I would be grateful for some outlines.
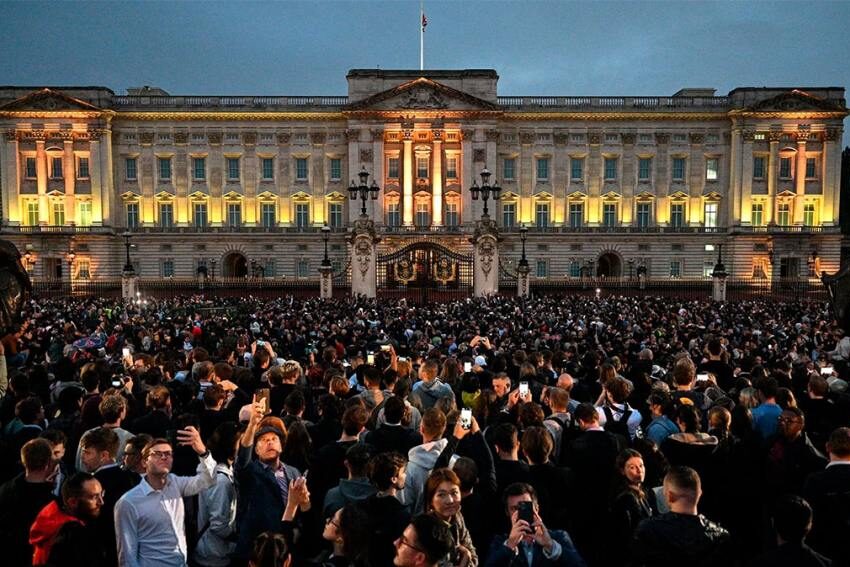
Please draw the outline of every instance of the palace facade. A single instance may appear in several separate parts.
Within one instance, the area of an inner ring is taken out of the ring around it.
[[[842,126],[847,113],[843,88],[737,88],[720,97],[711,89],[683,89],[671,96],[499,96],[494,70],[432,71],[350,70],[347,96],[175,96],[155,87],[133,88],[124,96],[103,87],[0,87],[0,179],[3,236],[28,253],[28,268],[36,279],[77,278],[117,277],[125,263],[124,231],[132,233],[132,262],[141,277],[196,277],[200,270],[214,276],[315,277],[323,255],[322,226],[331,227],[329,255],[337,271],[345,271],[350,257],[345,231],[360,215],[361,201],[349,199],[349,185],[363,168],[381,189],[365,206],[380,235],[379,253],[388,253],[414,241],[433,240],[454,251],[471,251],[469,238],[486,205],[503,238],[499,246],[502,269],[509,273],[520,258],[520,225],[529,227],[526,249],[532,278],[577,278],[588,274],[627,278],[643,267],[650,278],[709,278],[722,243],[724,265],[734,278],[802,277],[838,268],[841,240],[838,223]],[[486,167],[501,190],[500,201],[472,200],[470,188]]]

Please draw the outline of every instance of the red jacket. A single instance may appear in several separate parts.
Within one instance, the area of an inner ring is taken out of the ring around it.
[[[36,518],[30,530],[30,544],[34,547],[33,566],[43,565],[47,563],[52,546],[58,533],[62,526],[69,522],[83,523],[80,519],[65,513],[60,507],[57,502],[53,501],[42,509]]]

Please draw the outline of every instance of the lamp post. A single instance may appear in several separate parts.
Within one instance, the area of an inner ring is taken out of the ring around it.
[[[520,267],[528,268],[528,263],[526,255],[526,244],[528,229],[523,223],[520,228],[520,236],[522,247],[521,254],[521,258],[519,262]]]
[[[32,267],[34,263],[33,256],[32,252],[28,249],[23,256],[25,263],[25,269],[28,274],[32,275]]]
[[[329,259],[328,252],[328,248],[329,238],[331,230],[329,226],[326,224],[321,228],[324,245],[324,256],[321,265],[326,268],[331,267],[331,263]]]
[[[76,256],[75,250],[72,247],[67,254],[67,259],[69,267],[69,280],[73,280],[73,266]]]
[[[726,300],[726,279],[728,274],[722,260],[722,243],[718,247],[718,257],[712,273],[713,285],[713,292],[712,296],[714,301],[722,302]]]
[[[489,218],[487,203],[492,193],[492,197],[494,201],[499,200],[501,188],[495,180],[493,186],[490,186],[489,181],[491,173],[486,167],[480,172],[481,182],[481,186],[478,185],[477,180],[474,180],[473,185],[470,189],[472,200],[478,200],[480,196],[483,202],[483,208],[482,219]]]
[[[370,196],[372,200],[377,200],[380,189],[373,178],[372,185],[368,185],[369,174],[363,165],[358,175],[360,182],[357,186],[352,179],[349,188],[348,188],[351,200],[355,200],[359,197],[362,200],[361,213],[361,218],[368,218],[367,214],[366,203]]]
[[[124,243],[126,252],[126,256],[125,265],[123,269],[125,273],[131,274],[134,272],[134,268],[131,262],[130,257],[130,252],[132,233],[129,231],[125,231],[122,235],[124,239]]]
[[[530,294],[530,289],[529,274],[530,270],[526,254],[526,242],[528,229],[523,223],[520,227],[520,237],[522,245],[521,253],[521,257],[518,263],[517,272],[518,296],[522,298],[527,298]]]

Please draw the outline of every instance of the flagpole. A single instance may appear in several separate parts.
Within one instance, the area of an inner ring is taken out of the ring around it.
[[[419,20],[420,34],[420,71],[424,70],[424,28],[423,24],[424,12],[424,0],[421,0],[420,5],[420,16]]]

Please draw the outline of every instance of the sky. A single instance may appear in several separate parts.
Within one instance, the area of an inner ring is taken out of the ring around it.
[[[716,88],[719,96],[739,86],[850,86],[850,0],[790,1],[646,1],[430,0],[423,3],[428,22],[425,34],[425,69],[488,68],[499,72],[499,95],[631,96],[669,96],[684,87]],[[122,94],[128,86],[158,85],[172,94],[221,95],[345,95],[347,70],[356,68],[419,69],[419,0],[209,1],[0,1],[0,85],[100,85]]]

